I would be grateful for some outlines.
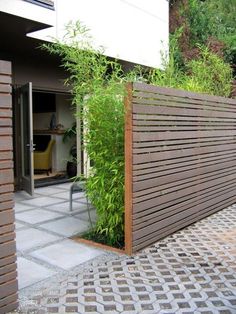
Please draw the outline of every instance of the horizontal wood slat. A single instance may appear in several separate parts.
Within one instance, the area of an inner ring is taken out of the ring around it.
[[[0,291],[1,299],[8,296],[16,293],[18,288],[17,281],[18,280],[14,280],[7,282],[0,285]]]
[[[0,310],[3,306],[7,306],[5,305],[15,302],[16,298],[16,294],[13,294],[9,296],[2,299],[0,299]]]
[[[11,62],[3,61],[5,60],[0,60],[0,74],[7,75],[13,76],[12,75],[12,69]]]
[[[11,83],[12,81],[11,68],[11,64],[12,63],[0,60],[0,314],[4,314],[17,308],[18,302],[17,290],[18,290],[16,265],[16,248],[14,226],[15,219],[14,215],[13,186],[14,179],[13,174],[13,168],[12,121],[12,97],[11,93],[12,89]]]
[[[3,267],[0,267],[0,275],[5,275],[3,274],[9,273],[15,271],[16,271],[16,264],[14,263],[12,264],[10,264]]]
[[[185,99],[187,98],[192,99],[202,100],[204,105],[205,100],[206,101],[207,101],[225,104],[230,104],[235,105],[235,101],[234,99],[217,96],[211,96],[211,95],[195,93],[187,91],[176,89],[163,87],[159,87],[142,83],[133,83],[133,91],[139,91],[146,92],[150,93],[150,92],[161,95],[173,96],[177,97],[181,97]]]
[[[1,243],[0,246],[0,258],[4,258],[11,255],[15,253],[16,246],[15,241],[8,241],[10,242]]]
[[[170,224],[176,221],[179,221],[183,219],[187,216],[191,216],[192,213],[196,213],[208,207],[209,206],[214,205],[221,201],[225,200],[225,190],[223,190],[222,193],[214,194],[210,200],[205,200],[197,205],[191,206],[181,207],[181,211],[170,211],[168,207],[168,212],[165,211],[162,215],[156,216],[151,221],[149,220],[143,223],[138,224],[133,228],[134,232],[133,236],[134,240],[138,238],[142,237],[148,234],[153,231],[166,227]],[[235,185],[230,189],[228,188],[229,193],[227,193],[229,197],[233,197],[235,194]],[[170,216],[171,213],[171,218]]]
[[[155,100],[168,102],[169,103],[165,105],[167,105],[178,102],[177,103],[181,106],[183,106],[187,107],[192,104],[196,105],[200,105],[205,108],[208,106],[212,106],[216,108],[214,109],[220,110],[222,107],[226,109],[235,110],[235,104],[229,104],[222,102],[220,104],[214,101],[201,100],[196,98],[188,98],[177,96],[171,95],[173,96],[163,94],[146,92],[148,93],[137,91],[133,91],[133,95],[136,99],[140,99],[144,100],[144,104],[146,99],[149,100]]]
[[[16,255],[10,255],[12,256],[8,256],[4,258],[0,259],[0,267],[5,267],[3,266],[9,265],[13,263],[14,263],[15,266],[16,264]]]
[[[0,184],[5,184],[12,183],[13,181],[13,174],[12,169],[8,169],[6,170],[1,170],[0,175]]]
[[[12,100],[11,95],[6,95],[2,94],[0,98],[0,108],[6,108],[11,109],[12,107]]]
[[[229,199],[217,205],[217,207],[213,206],[212,208],[208,208],[208,210],[202,213],[199,213],[189,218],[189,217],[181,221],[181,225],[180,227],[179,222],[177,222],[164,229],[165,230],[161,229],[152,234],[152,236],[144,238],[143,237],[141,241],[134,243],[133,248],[134,252],[142,249],[143,248],[148,246],[157,241],[159,240],[155,240],[154,242],[153,238],[156,239],[160,239],[177,231],[187,226],[220,210],[223,209],[236,201],[235,197],[230,199]]]
[[[6,233],[2,235],[0,235],[0,243],[9,242],[7,241],[14,240],[15,236],[15,233],[13,232],[9,232],[11,233]]]
[[[132,110],[132,157],[132,252],[137,251],[182,228],[232,204],[236,199],[236,100],[220,97],[194,93],[178,90],[153,86],[141,83],[133,83]]]
[[[0,93],[11,93],[12,89],[11,90],[11,85],[9,84],[4,84],[0,83]]]
[[[8,299],[8,301],[14,299],[15,299],[15,301],[6,305],[2,307],[0,307],[0,314],[5,314],[14,310],[18,307],[18,303],[17,298],[18,298],[17,293],[15,293],[12,299]]]
[[[149,97],[152,95],[148,94],[142,94],[146,97],[139,98],[139,94],[135,99],[135,103],[140,104],[145,104],[159,106],[172,107],[188,109],[195,109],[214,112],[214,111],[218,111],[231,112],[236,113],[236,109],[234,105],[223,105],[223,106],[213,102],[204,102],[196,100],[192,100],[188,99],[186,102],[184,98],[178,98],[176,97],[175,99],[164,96],[160,96],[160,95],[152,97]],[[136,96],[136,93],[134,93],[134,96]],[[156,94],[151,94],[154,95]]]

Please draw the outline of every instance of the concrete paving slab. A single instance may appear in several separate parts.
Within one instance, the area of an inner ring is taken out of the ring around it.
[[[26,192],[24,191],[17,191],[19,192],[15,192],[14,195],[14,199],[15,201],[19,201],[33,199],[39,196],[41,195],[38,195],[36,191],[34,194],[34,196],[32,196]]]
[[[73,209],[72,213],[69,209],[70,205],[69,201],[61,203],[58,204],[50,205],[44,208],[51,210],[57,211],[66,214],[75,214],[79,212],[83,212],[87,211],[87,206],[88,205],[84,204],[73,203]]]
[[[44,248],[37,250],[30,254],[32,256],[43,261],[61,268],[67,270],[94,258],[104,253],[104,251],[92,248],[82,244],[77,243],[71,240],[64,240],[62,242],[48,246]]]
[[[76,193],[75,196],[73,198],[73,202],[78,203],[82,203],[87,204],[87,198],[85,196],[81,196],[77,197]]]
[[[60,235],[64,236],[69,237],[73,235],[82,233],[89,229],[89,223],[86,221],[80,220],[76,218],[72,217],[67,217],[58,220],[42,224],[40,227],[44,229],[52,231]]]
[[[23,228],[27,226],[19,222],[15,222],[15,229],[18,230]]]
[[[35,207],[31,205],[26,205],[17,201],[16,203],[15,201],[15,205],[14,208],[15,212],[19,212],[32,209],[33,208]]]
[[[33,197],[24,191],[17,191],[19,192],[15,192],[14,195],[14,200],[17,201],[32,199]]]
[[[89,218],[88,212],[86,209],[86,212],[83,212],[79,214],[75,215],[76,218],[84,220],[88,220]],[[96,222],[97,218],[97,215],[96,210],[91,210],[90,213],[91,218],[92,222]]]
[[[52,235],[45,231],[38,230],[34,228],[29,228],[25,230],[19,230],[16,234],[16,242],[17,250],[21,252],[24,252],[31,249],[36,248],[39,246],[45,245],[60,239],[62,237],[58,236]]]
[[[54,194],[59,193],[63,192],[62,191],[61,189],[57,188],[57,186],[52,186],[50,187],[46,187],[36,188],[35,191],[37,194],[44,195],[49,195],[54,196]]]
[[[64,190],[69,190],[71,186],[73,183],[74,182],[67,182],[69,183],[65,183],[56,185],[56,187]]]
[[[37,197],[32,199],[26,200],[23,201],[24,204],[33,206],[42,207],[49,205],[58,203],[62,202],[62,200],[58,198],[49,197],[45,196],[47,197]]]
[[[19,289],[21,289],[29,286],[35,283],[45,279],[55,274],[55,272],[44,267],[32,261],[26,259],[22,257],[18,257],[17,262],[18,277],[18,281]]]
[[[58,213],[52,212],[42,209],[35,209],[20,213],[16,213],[16,219],[32,224],[36,224],[61,217],[63,217],[62,215]]]
[[[67,191],[61,191],[54,195],[54,197],[61,198],[65,200],[68,200],[69,202],[69,197],[70,193],[69,195],[69,190]]]

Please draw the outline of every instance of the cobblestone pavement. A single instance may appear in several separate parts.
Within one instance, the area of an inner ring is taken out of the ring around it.
[[[41,286],[20,293],[21,305],[18,313],[93,313],[144,313],[202,313],[206,314],[215,313],[225,314],[236,313],[236,205],[224,210],[170,236],[132,257],[115,254],[94,261],[90,264],[72,271],[59,278],[50,279]]]

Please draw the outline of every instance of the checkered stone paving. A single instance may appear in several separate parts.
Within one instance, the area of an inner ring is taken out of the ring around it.
[[[213,314],[231,314],[236,313],[236,204],[172,235],[131,257],[124,255],[111,255],[100,262],[98,258],[82,269],[76,269],[60,278],[48,281],[40,288],[19,293],[21,306],[17,313],[37,313],[41,314],[48,313],[87,313],[91,314],[100,313],[104,314],[123,313],[133,314],[138,313],[166,313],[188,314],[192,313]]]

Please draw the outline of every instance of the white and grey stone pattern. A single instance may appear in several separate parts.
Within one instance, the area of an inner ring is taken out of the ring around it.
[[[49,278],[20,290],[20,307],[17,313],[77,313],[104,314],[123,313],[132,314],[145,313],[178,314],[236,314],[236,206],[231,206],[154,244],[150,247],[131,257],[122,254],[108,253],[104,251],[97,251],[97,255],[74,266],[68,262],[61,263],[48,259],[49,253],[62,250],[60,246],[74,241],[66,239],[54,228],[49,228],[49,222],[38,222],[37,231],[47,231],[50,236],[50,244],[34,249],[23,247],[21,253],[21,257],[44,267],[49,271],[57,273]],[[56,205],[45,204],[41,206],[44,210],[53,209],[53,213],[64,214],[62,202],[58,202],[60,210],[56,210]],[[78,214],[72,215],[74,219],[83,220]],[[57,216],[53,221],[67,218]],[[30,227],[27,224],[27,228],[21,226],[19,230],[25,230]],[[26,206],[31,206],[30,202],[25,202]],[[52,251],[47,249],[51,245]],[[23,224],[23,220],[18,221]]]

